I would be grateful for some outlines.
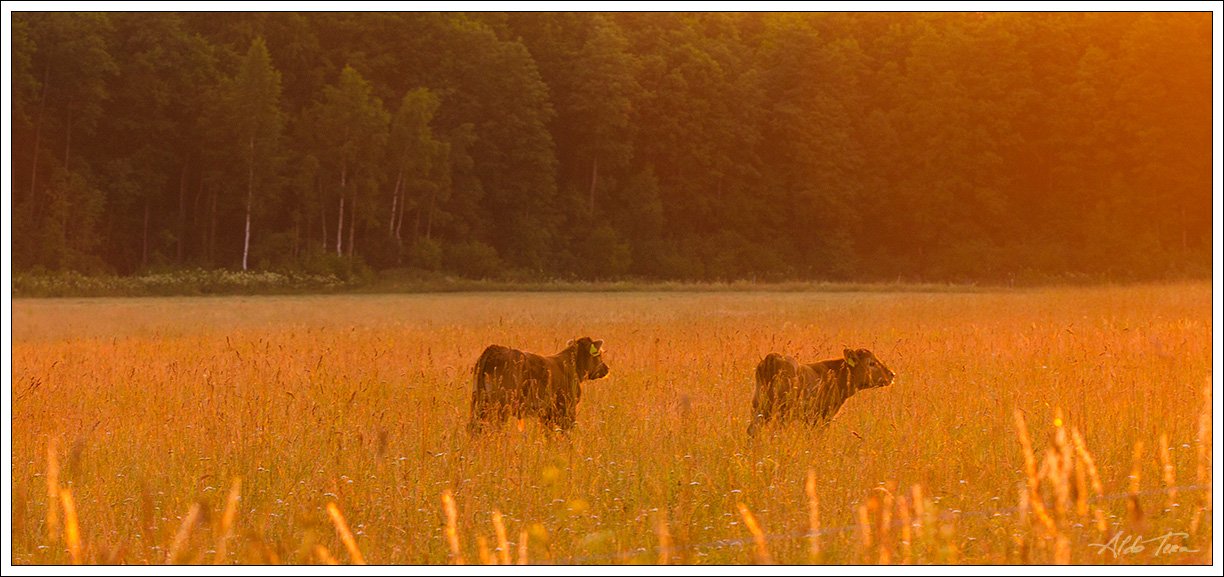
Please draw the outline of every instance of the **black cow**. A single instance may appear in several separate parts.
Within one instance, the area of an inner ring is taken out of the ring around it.
[[[798,418],[811,425],[824,425],[833,419],[847,400],[859,390],[891,385],[895,375],[867,349],[854,350],[846,348],[843,358],[827,360],[809,364],[800,364],[795,358],[777,353],[769,353],[756,367],[756,388],[753,400],[753,418],[747,430],[750,437],[764,424],[774,418],[781,422]]]
[[[610,370],[602,359],[602,341],[585,337],[569,343],[565,349],[552,356],[543,356],[498,345],[487,346],[474,367],[474,388],[472,396],[469,432],[477,434],[488,424],[501,425],[509,415],[520,419],[530,416],[538,417],[545,427],[551,430],[568,431],[575,425],[576,408],[581,396],[581,382],[605,377]]]

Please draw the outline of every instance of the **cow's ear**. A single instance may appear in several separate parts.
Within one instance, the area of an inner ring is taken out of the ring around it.
[[[566,346],[567,348],[574,345],[576,341],[574,339],[570,339],[566,344]]]
[[[856,351],[847,348],[843,350],[846,363],[851,367],[856,367],[858,360],[858,355]]]

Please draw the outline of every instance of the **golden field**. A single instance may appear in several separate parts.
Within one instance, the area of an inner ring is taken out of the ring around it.
[[[12,302],[12,563],[446,563],[456,562],[603,563],[1209,563],[1211,558],[1210,469],[1211,283],[959,292],[646,292],[28,300]],[[550,355],[584,334],[606,340],[609,378],[585,384],[576,429],[567,437],[552,436],[533,421],[473,440],[466,434],[472,363],[493,342]],[[899,375],[893,386],[856,394],[824,432],[795,425],[747,438],[754,365],[769,351],[788,352],[807,362],[838,356],[844,347],[867,347]],[[1099,547],[1120,531],[1148,539],[1173,532],[1162,550],[1154,540],[1140,550]]]

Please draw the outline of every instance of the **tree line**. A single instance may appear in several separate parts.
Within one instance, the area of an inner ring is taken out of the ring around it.
[[[1207,13],[45,13],[12,14],[12,229],[14,270],[128,274],[191,267],[350,273],[355,270],[425,270],[475,277],[617,279],[998,279],[1027,274],[1144,277],[1211,271],[1211,15]]]

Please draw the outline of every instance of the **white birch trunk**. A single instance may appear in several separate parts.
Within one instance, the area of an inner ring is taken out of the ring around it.
[[[595,208],[595,196],[597,181],[597,158],[592,162],[591,180],[589,192],[589,207],[592,214],[594,214]]]
[[[398,174],[393,194],[393,201],[390,214],[389,235],[398,238],[398,228],[397,223],[399,211],[400,193],[402,185],[402,177],[403,173],[401,168]]]
[[[406,196],[406,191],[401,188],[401,201],[399,205],[399,209],[395,231],[395,237],[397,241],[402,241],[402,227],[404,218],[405,206],[407,201]]]
[[[244,244],[243,249],[242,268],[243,272],[248,270],[248,261],[251,227],[251,218],[253,194],[254,168],[254,137],[251,137],[249,144],[248,173],[248,192],[246,206]]]
[[[343,257],[343,232],[344,210],[344,204],[346,188],[346,174],[347,166],[342,167],[340,186],[341,184],[337,230],[336,245],[337,256]]]
[[[352,258],[354,254],[355,242],[355,222],[357,210],[357,194],[356,190],[350,203],[350,219],[348,233],[348,244],[346,248],[349,257]]]

